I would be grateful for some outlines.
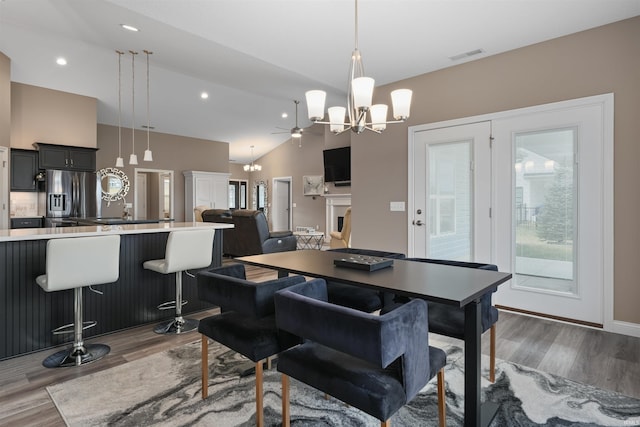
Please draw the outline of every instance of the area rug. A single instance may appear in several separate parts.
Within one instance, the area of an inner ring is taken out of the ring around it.
[[[251,426],[255,426],[255,396],[253,363],[216,343],[210,344],[210,375],[209,398],[201,400],[200,367],[200,342],[194,343],[153,355],[100,372],[48,387],[48,392],[66,423],[70,426]],[[500,409],[491,426],[640,426],[640,400],[572,381],[505,361],[497,361],[496,383],[492,384],[483,378],[483,397],[499,404]],[[330,426],[380,426],[378,420],[333,398],[326,400],[321,393],[299,382],[291,380],[291,426],[325,427]],[[463,353],[458,346],[446,346],[448,361],[445,373],[448,427],[462,425],[463,402]],[[434,379],[408,404],[391,418],[393,427],[437,426],[437,398]],[[275,369],[265,370],[265,426],[281,426],[281,398],[280,375]],[[485,356],[482,362],[485,367],[489,364]]]

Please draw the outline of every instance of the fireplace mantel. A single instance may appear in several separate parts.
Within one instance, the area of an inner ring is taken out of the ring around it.
[[[325,239],[330,240],[329,235],[331,231],[337,231],[338,217],[343,215],[347,207],[351,206],[351,194],[325,194],[326,210],[326,218]]]

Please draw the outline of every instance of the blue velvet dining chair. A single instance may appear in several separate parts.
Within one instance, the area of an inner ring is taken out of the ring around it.
[[[274,310],[274,295],[277,291],[305,280],[303,276],[293,276],[257,283],[246,280],[244,264],[229,264],[197,274],[198,298],[220,307],[221,313],[200,320],[198,330],[202,335],[202,398],[206,399],[208,395],[208,338],[216,341],[255,362],[256,404],[256,426],[262,427],[264,423],[263,406],[263,361],[300,342],[298,337],[276,329]],[[289,384],[283,380],[283,389]]]
[[[393,294],[388,292],[384,292],[331,281],[327,281],[328,302],[352,308],[369,313],[374,312],[393,302]],[[405,254],[392,252],[376,250],[353,248],[339,248],[337,249],[331,249],[328,251],[342,253],[346,256],[353,255],[360,255],[384,258],[399,259],[405,259]]]
[[[464,339],[464,308],[456,307],[431,301],[428,301],[429,311],[429,331],[436,334],[460,339]],[[495,382],[495,358],[496,324],[498,320],[498,310],[492,305],[492,294],[495,290],[483,295],[480,303],[482,330],[483,333],[490,329],[490,359],[489,378],[492,383]],[[495,271],[498,271],[497,265],[491,264],[423,258],[406,258],[406,261],[412,261],[452,266],[464,268],[472,268]],[[396,297],[394,302],[399,303],[408,301],[407,297]]]
[[[390,417],[415,397],[431,378],[437,375],[438,387],[438,415],[441,427],[445,425],[444,370],[446,355],[442,350],[429,346],[427,303],[419,299],[413,300],[384,315],[379,316],[327,302],[327,288],[324,279],[315,279],[278,291],[275,296],[277,327],[303,338],[303,343],[281,352],[278,357],[277,369],[285,375],[296,379],[330,395],[380,420],[383,427],[390,427]],[[283,426],[289,426],[288,396],[283,392]]]

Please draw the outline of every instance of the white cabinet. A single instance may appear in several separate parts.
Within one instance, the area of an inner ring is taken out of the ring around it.
[[[207,206],[212,209],[228,209],[228,197],[229,173],[225,173],[194,171],[184,171],[185,181],[185,221],[194,221],[194,208],[197,206]]]

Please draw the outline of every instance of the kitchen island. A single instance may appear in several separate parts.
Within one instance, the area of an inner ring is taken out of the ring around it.
[[[46,293],[35,282],[36,276],[46,273],[46,244],[49,239],[114,234],[121,234],[120,265],[120,277],[116,283],[93,286],[105,294],[101,295],[88,291],[84,293],[85,320],[97,320],[97,326],[85,331],[85,339],[147,323],[154,323],[174,316],[171,310],[160,311],[156,308],[159,304],[175,299],[175,280],[173,275],[164,275],[143,269],[142,263],[147,260],[164,258],[167,238],[170,231],[205,227],[216,229],[211,267],[220,266],[222,261],[222,229],[234,226],[229,224],[191,222],[162,222],[156,223],[0,230],[0,321],[2,321],[3,333],[0,339],[0,360],[59,345],[72,340],[72,336],[51,334],[54,328],[73,322],[73,290]],[[183,298],[190,302],[182,308],[184,314],[211,308],[210,304],[199,301],[197,297],[196,279],[185,274],[183,278]]]

